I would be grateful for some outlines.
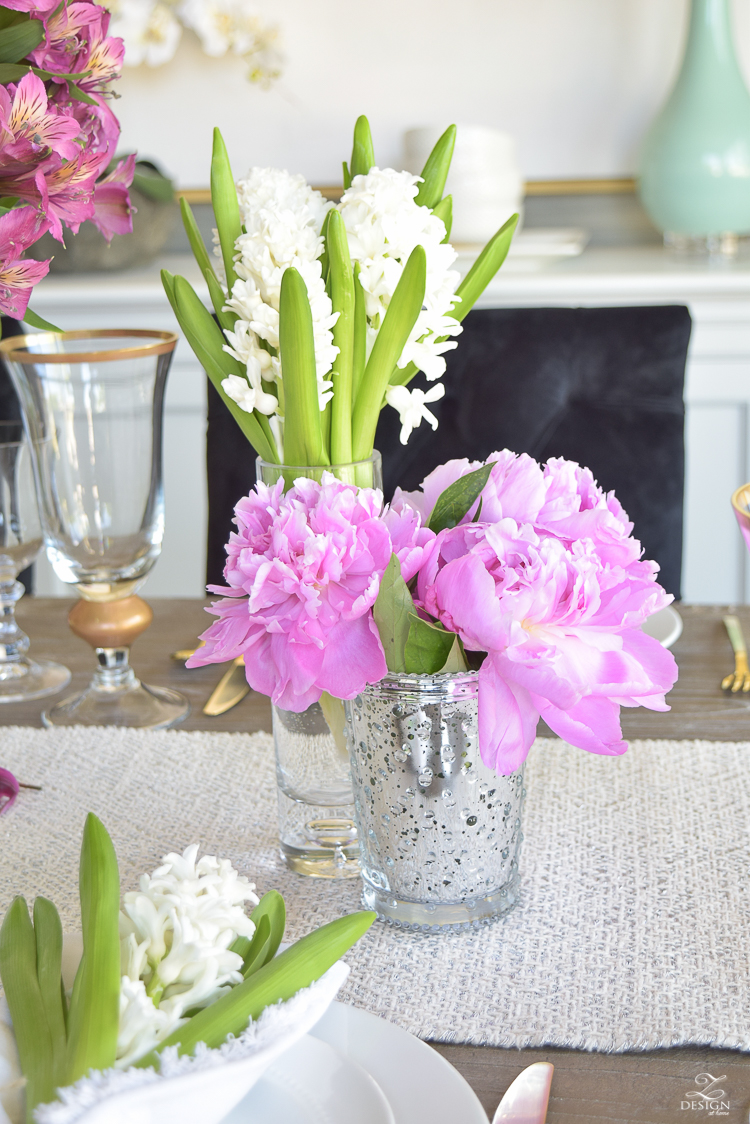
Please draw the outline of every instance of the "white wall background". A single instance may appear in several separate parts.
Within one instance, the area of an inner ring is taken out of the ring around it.
[[[674,77],[684,37],[688,0],[376,0],[256,0],[257,10],[280,27],[286,62],[283,78],[268,92],[247,82],[242,61],[231,56],[215,60],[204,55],[192,33],[185,32],[176,57],[163,67],[126,69],[115,108],[123,125],[122,145],[158,159],[183,187],[207,185],[212,126],[221,126],[238,176],[252,165],[275,165],[302,172],[314,183],[339,183],[342,158],[349,158],[353,120],[364,111],[370,118],[380,165],[399,165],[402,130],[420,124],[479,123],[509,130],[517,136],[523,171],[528,178],[627,175],[636,171],[639,141]],[[750,77],[750,0],[732,0],[737,46],[746,72]]]

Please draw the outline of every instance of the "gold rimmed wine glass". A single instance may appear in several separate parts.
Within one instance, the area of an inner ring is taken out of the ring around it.
[[[98,665],[89,689],[53,705],[42,717],[46,725],[111,725],[162,729],[184,718],[189,708],[186,698],[173,690],[139,683],[129,663],[129,647],[152,620],[151,609],[137,594],[160,553],[164,529],[162,473],[162,422],[165,384],[178,336],[166,331],[113,329],[107,330],[33,334],[0,341],[1,348],[19,397],[33,459],[46,552],[58,577],[76,587],[81,599],[69,613],[70,628],[94,647]]]

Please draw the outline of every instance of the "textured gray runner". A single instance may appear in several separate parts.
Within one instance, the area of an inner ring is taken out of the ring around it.
[[[505,919],[473,932],[414,935],[377,923],[347,959],[353,970],[341,998],[383,1016],[419,1036],[447,1042],[504,1045],[554,1045],[613,1051],[687,1043],[750,1048],[750,744],[640,741],[620,759],[598,758],[554,740],[539,740],[529,757],[522,857],[522,904]],[[26,782],[41,784],[44,792],[24,791],[9,813],[0,817],[0,913],[16,893],[45,894],[58,904],[65,928],[78,929],[77,860],[85,812],[93,809],[109,828],[119,857],[123,889],[135,888],[138,874],[155,866],[163,854],[198,840],[207,852],[229,857],[264,891],[276,886],[286,897],[291,938],[359,905],[359,882],[328,883],[291,874],[277,855],[273,746],[269,735],[4,728],[0,731],[0,763]]]

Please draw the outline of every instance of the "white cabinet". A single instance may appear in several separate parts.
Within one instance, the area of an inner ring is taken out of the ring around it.
[[[687,304],[694,320],[686,383],[686,497],[683,595],[687,601],[709,603],[750,602],[750,566],[728,502],[733,489],[750,479],[750,263],[715,264],[696,260],[681,261],[658,248],[593,249],[535,272],[525,272],[513,263],[504,268],[486,292],[479,307],[609,306],[649,304]],[[166,399],[165,450],[166,529],[163,553],[146,585],[150,596],[200,596],[203,591],[206,521],[205,444],[205,379],[187,344],[180,342],[170,375]],[[126,327],[177,327],[159,281],[159,265],[188,277],[205,297],[191,258],[180,255],[144,269],[110,276],[47,277],[34,292],[33,308],[62,328]],[[38,593],[70,593],[41,563]]]

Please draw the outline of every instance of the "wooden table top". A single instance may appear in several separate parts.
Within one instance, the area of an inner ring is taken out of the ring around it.
[[[504,1091],[519,1072],[533,1061],[550,1060],[556,1066],[548,1115],[549,1124],[578,1124],[597,1121],[621,1124],[684,1124],[695,1107],[686,1097],[699,1074],[708,1073],[721,1081],[729,1107],[714,1114],[734,1124],[747,1124],[750,1105],[750,1056],[736,1051],[683,1047],[617,1055],[598,1054],[566,1049],[523,1049],[434,1045],[470,1082],[491,1118]],[[727,607],[679,606],[685,630],[673,648],[681,675],[668,700],[673,708],[665,715],[641,709],[623,709],[623,730],[626,738],[693,738],[750,741],[750,698],[730,697],[721,691],[720,680],[733,666],[732,652],[721,622]],[[238,706],[218,718],[207,718],[200,710],[225,669],[213,667],[190,670],[169,658],[172,651],[192,646],[209,619],[203,611],[205,601],[153,600],[154,624],[133,646],[133,666],[144,682],[176,688],[189,697],[193,711],[179,729],[250,732],[271,729],[271,710],[268,698],[251,693]],[[66,693],[85,687],[93,668],[92,650],[68,630],[66,616],[72,601],[28,597],[19,602],[18,619],[31,638],[31,654],[55,659],[69,666],[74,678]],[[45,700],[27,704],[7,704],[0,708],[0,724],[40,726]],[[733,608],[750,639],[750,606]]]

